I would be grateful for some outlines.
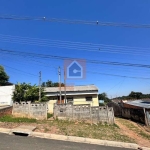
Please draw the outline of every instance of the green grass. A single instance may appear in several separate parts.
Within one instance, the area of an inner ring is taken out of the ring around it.
[[[0,117],[0,122],[10,122],[19,123],[23,122],[30,123],[35,123],[36,121],[36,119],[23,118],[19,117],[18,118],[11,116],[2,116],[4,117]]]
[[[126,142],[135,142],[131,138],[125,135],[121,134],[119,127],[115,124],[114,125],[102,124],[93,124],[82,122],[77,122],[66,120],[58,120],[58,119],[51,122],[49,122],[49,126],[51,127],[55,126],[58,130],[59,129],[57,133],[55,134],[61,134],[71,136],[77,136],[81,137],[92,138],[104,140],[110,140]]]
[[[53,114],[47,113],[47,118],[49,118],[53,117]]]

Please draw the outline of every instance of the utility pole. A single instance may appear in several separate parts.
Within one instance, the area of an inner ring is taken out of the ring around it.
[[[58,70],[58,74],[59,84],[59,93],[60,95],[59,94],[60,98],[60,105],[62,103],[61,98],[61,71],[59,66]]]
[[[65,105],[67,103],[66,100],[66,77],[65,70],[65,66],[64,68],[64,90],[65,94],[64,92],[65,96],[64,100],[65,98]]]
[[[39,101],[41,101],[41,70],[39,73]]]

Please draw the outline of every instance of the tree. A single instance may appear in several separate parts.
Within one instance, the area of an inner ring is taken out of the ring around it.
[[[32,86],[31,84],[21,83],[22,84],[18,83],[16,86],[15,90],[13,94],[13,100],[16,102],[26,101],[30,101],[33,102],[38,101],[39,97],[39,90],[38,86],[34,85]],[[43,88],[41,91],[41,101],[46,101],[48,100],[46,96],[45,95]]]
[[[6,73],[3,66],[0,66],[0,86],[6,85],[9,79],[9,77]]]
[[[98,99],[100,100],[104,100],[105,104],[106,103],[110,102],[110,99],[108,98],[106,93],[102,93],[98,95]]]
[[[130,95],[129,93],[129,97],[130,97],[134,99],[141,99],[143,95],[141,92],[135,92],[131,91]]]
[[[44,87],[59,87],[59,83],[57,82],[53,82],[50,80],[46,81],[48,82],[43,82],[41,86]],[[64,87],[64,85],[65,84],[61,83],[61,86]]]

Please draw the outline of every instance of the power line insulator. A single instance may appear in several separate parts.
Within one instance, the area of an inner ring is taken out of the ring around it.
[[[96,23],[98,24],[100,22],[97,21]]]

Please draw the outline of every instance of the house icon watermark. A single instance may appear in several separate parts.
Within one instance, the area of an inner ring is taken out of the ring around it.
[[[84,79],[85,77],[85,60],[81,60],[77,59],[79,60],[65,60],[64,62],[64,66],[66,74],[64,75],[66,75],[66,79]]]

